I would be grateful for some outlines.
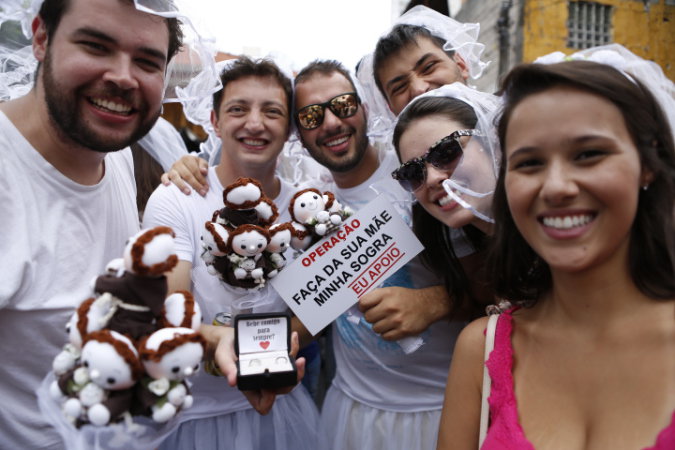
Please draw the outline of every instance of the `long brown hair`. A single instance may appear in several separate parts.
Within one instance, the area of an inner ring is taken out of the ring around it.
[[[512,70],[504,80],[502,90],[506,100],[498,125],[498,132],[504,159],[504,142],[510,118],[516,106],[527,97],[558,86],[567,86],[598,95],[613,103],[621,112],[628,131],[638,151],[643,167],[651,171],[654,177],[647,190],[641,190],[636,215],[631,231],[629,250],[629,268],[632,279],[641,292],[652,298],[675,298],[675,151],[672,132],[665,115],[653,95],[638,79],[630,78],[610,66],[588,61],[568,61],[552,65],[536,64],[521,65]],[[493,200],[493,209],[497,225],[488,265],[493,277],[497,294],[513,301],[535,301],[552,287],[552,280],[548,264],[526,243],[516,227],[508,206],[504,183],[506,165],[502,163]]]
[[[472,284],[468,275],[456,255],[449,233],[450,229],[444,224],[426,211],[418,202],[413,205],[413,230],[424,247],[421,258],[426,267],[443,280],[446,289],[452,300],[450,314],[452,318],[470,319],[478,317],[484,313],[485,306],[491,302],[476,297],[471,288]],[[464,101],[449,97],[428,97],[415,100],[399,116],[393,135],[393,143],[400,161],[399,145],[402,134],[413,122],[432,116],[442,116],[459,123],[465,128],[475,128],[478,120],[474,109]],[[480,252],[486,248],[488,237],[472,225],[466,225],[462,230],[474,249]]]

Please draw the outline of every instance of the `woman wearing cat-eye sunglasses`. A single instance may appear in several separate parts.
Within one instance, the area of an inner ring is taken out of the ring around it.
[[[417,191],[426,181],[427,174],[426,165],[428,163],[439,170],[453,172],[463,154],[463,150],[460,138],[466,136],[476,136],[480,134],[475,130],[457,130],[442,138],[432,145],[426,153],[419,157],[415,157],[405,162],[398,168],[392,172],[392,177],[398,181],[403,188],[411,192]]]
[[[490,211],[491,195],[495,185],[494,140],[489,117],[498,104],[497,98],[463,86],[449,85],[417,97],[399,115],[392,140],[402,164],[391,174],[403,187],[414,195],[418,202],[413,207],[413,229],[425,248],[421,256],[444,282],[452,300],[451,313],[456,318],[469,319],[483,314],[486,305],[494,302],[490,289],[477,289],[483,282],[484,247],[491,232]],[[471,244],[467,250],[466,239]]]

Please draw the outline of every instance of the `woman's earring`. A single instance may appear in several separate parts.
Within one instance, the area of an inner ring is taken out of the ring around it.
[[[647,191],[649,187],[649,184],[646,184],[642,186],[642,190],[645,191]]]

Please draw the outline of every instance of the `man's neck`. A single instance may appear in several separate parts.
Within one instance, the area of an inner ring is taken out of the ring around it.
[[[274,167],[256,170],[239,168],[225,160],[221,156],[221,160],[215,168],[215,171],[222,186],[225,187],[233,183],[240,177],[252,178],[258,180],[261,184],[265,195],[274,200],[280,194],[281,186],[281,182],[275,175]]]
[[[99,182],[104,174],[104,162],[105,153],[97,152],[74,143],[60,132],[49,117],[46,104],[36,91],[32,90],[27,95],[0,105],[1,109],[18,130],[43,158],[64,175],[77,183],[84,185],[93,185]]]
[[[331,172],[334,181],[339,188],[343,189],[352,188],[360,185],[367,181],[375,172],[378,169],[379,165],[377,150],[372,144],[369,144],[367,149],[358,165],[351,170],[344,172]]]

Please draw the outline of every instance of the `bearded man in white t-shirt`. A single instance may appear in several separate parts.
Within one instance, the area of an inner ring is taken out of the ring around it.
[[[55,431],[46,424],[38,408],[35,391],[51,367],[51,362],[67,339],[64,326],[75,307],[89,295],[89,282],[103,270],[107,262],[121,255],[126,240],[139,229],[131,153],[126,147],[147,133],[159,116],[164,88],[167,63],[181,46],[182,34],[178,20],[161,18],[138,10],[130,0],[46,0],[32,23],[32,51],[39,64],[34,88],[26,95],[0,105],[0,265],[0,353],[5,358],[0,366],[0,398],[4,399],[0,413],[0,448],[63,448],[63,444]]]

